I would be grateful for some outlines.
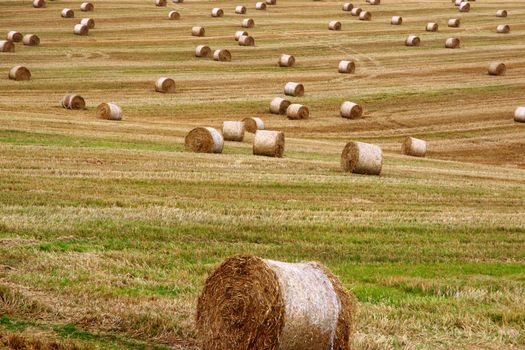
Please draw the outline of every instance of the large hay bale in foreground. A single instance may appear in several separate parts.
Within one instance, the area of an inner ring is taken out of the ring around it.
[[[292,67],[295,63],[295,57],[292,55],[285,54],[281,54],[279,58],[278,65],[281,67]]]
[[[284,133],[278,131],[262,130],[256,130],[255,135],[253,146],[253,154],[271,157],[276,157],[281,158],[283,154],[284,150],[285,142]]]
[[[437,23],[433,22],[428,22],[426,26],[426,31],[429,32],[437,32],[439,27]]]
[[[460,40],[457,38],[453,37],[446,39],[445,47],[453,49],[461,47],[460,46]]]
[[[501,75],[505,75],[506,71],[506,66],[504,63],[500,62],[494,62],[490,63],[488,70],[489,75],[494,75],[498,76]]]
[[[245,14],[246,12],[246,7],[241,5],[239,5],[235,7],[235,13],[238,14]]]
[[[460,19],[454,18],[450,19],[449,19],[447,23],[448,25],[448,27],[451,27],[455,28],[460,27]]]
[[[393,16],[391,19],[391,24],[394,25],[401,25],[403,21],[403,20],[401,16]]]
[[[198,45],[195,50],[195,56],[198,57],[209,57],[211,54],[211,50],[209,46],[205,45]]]
[[[185,146],[186,150],[199,153],[222,153],[224,142],[222,135],[215,128],[207,127],[197,127],[189,132],[185,138]]]
[[[304,87],[302,84],[293,82],[289,82],[285,85],[284,90],[284,94],[290,96],[296,97],[300,97],[304,95]]]
[[[96,112],[96,114],[97,118],[109,120],[121,120],[122,118],[122,110],[119,106],[114,103],[102,103],[97,107]]]
[[[254,20],[250,18],[245,18],[247,19],[243,19],[241,25],[244,28],[252,28],[256,25],[255,24]]]
[[[72,9],[68,8],[64,8],[61,12],[61,17],[64,18],[74,18],[74,11]]]
[[[0,43],[0,52],[15,52],[15,46],[13,42],[9,40],[1,40]]]
[[[255,45],[255,41],[253,37],[248,35],[244,35],[240,37],[239,36],[238,44],[241,46],[253,46]]]
[[[214,17],[223,17],[224,15],[224,11],[220,8],[213,8],[211,12],[211,16]]]
[[[33,0],[32,4],[34,8],[41,8],[45,7],[46,3],[45,4],[45,0]]]
[[[205,31],[204,27],[199,26],[196,26],[192,27],[192,32],[191,30],[192,36],[196,36],[201,37],[205,35]]]
[[[370,21],[372,18],[372,13],[368,11],[361,11],[361,13],[359,15],[359,20],[366,21]]]
[[[307,119],[309,116],[309,109],[305,106],[301,104],[290,104],[287,109],[286,112],[287,118],[293,120]]]
[[[74,28],[73,33],[76,35],[83,36],[87,36],[89,32],[89,30],[88,26],[82,24],[78,24],[74,26]]]
[[[291,103],[290,101],[279,97],[276,97],[271,101],[269,109],[271,114],[285,114],[287,109]]]
[[[496,17],[507,17],[507,13],[508,14],[506,10],[498,10],[496,13]]]
[[[411,137],[406,137],[402,145],[402,152],[407,155],[418,157],[424,157],[426,153],[427,146],[426,141],[419,139]]]
[[[245,123],[242,121],[224,121],[223,124],[223,137],[225,141],[235,141],[239,142],[243,141],[245,132]]]
[[[363,108],[358,104],[348,101],[344,101],[346,102],[343,102],[340,108],[340,113],[341,117],[349,119],[354,119],[359,118],[362,116],[363,112]]]
[[[245,118],[241,121],[245,124],[245,131],[247,132],[254,133],[258,130],[264,130],[264,123],[262,119],[254,116],[255,117],[251,117]]]
[[[266,6],[267,7],[265,2],[257,2],[256,5],[256,10],[266,10]]]
[[[173,10],[168,13],[168,19],[171,20],[179,20],[180,18],[180,13],[176,11]]]
[[[328,29],[336,31],[341,30],[342,25],[341,22],[337,21],[333,20],[335,21],[330,21],[328,25]]]
[[[10,70],[8,75],[9,79],[19,81],[27,81],[31,79],[31,75],[30,70],[23,66],[15,66],[10,69]]]
[[[500,24],[502,25],[498,25],[496,29],[496,32],[502,34],[506,34],[510,32],[510,26],[505,24]]]
[[[352,10],[354,7],[352,3],[344,3],[342,7],[343,12],[344,11],[348,11],[348,12]]]
[[[82,20],[81,18],[80,24],[84,25],[88,27],[88,29],[94,29],[95,27],[95,23],[94,19],[90,18],[83,18]]]
[[[230,257],[220,265],[208,276],[197,304],[196,323],[200,341],[206,350],[244,350],[248,349],[311,350],[322,350],[326,349],[347,350],[351,348],[353,332],[353,319],[355,312],[354,298],[346,291],[340,281],[323,265],[317,262],[291,263],[263,259],[250,255]]]
[[[341,155],[341,165],[344,171],[348,171],[354,173],[372,175],[380,175],[383,163],[383,156],[381,148],[375,145],[361,142],[348,142]]]
[[[81,110],[85,109],[86,105],[85,101],[83,97],[77,94],[67,94],[62,98],[61,103],[62,107],[68,109],[77,110]]]
[[[155,86],[155,90],[156,92],[165,93],[174,93],[175,91],[175,82],[173,79],[166,77],[161,77],[156,81]]]
[[[9,31],[6,36],[6,39],[9,41],[16,42],[20,42],[23,40],[23,36],[20,32],[16,31]]]
[[[226,62],[230,62],[231,60],[231,52],[225,49],[217,49],[219,50],[215,50],[213,54],[213,57],[215,61]]]
[[[31,34],[25,34],[22,41],[24,46],[38,46],[40,43],[40,39],[37,35]]]
[[[235,35],[234,37],[237,42],[241,36],[247,36],[248,34],[248,32],[244,31],[236,31]]]
[[[88,2],[85,2],[80,5],[80,10],[84,12],[87,12],[94,11],[94,5],[92,3]]]
[[[351,74],[355,72],[355,63],[351,60],[343,60],[339,62],[338,68],[338,72],[341,73],[347,74]]]
[[[514,120],[517,122],[525,123],[525,107],[519,107],[515,110],[514,115]]]
[[[405,41],[405,45],[411,47],[415,46],[419,46],[420,44],[420,39],[418,36],[414,35],[409,35]]]

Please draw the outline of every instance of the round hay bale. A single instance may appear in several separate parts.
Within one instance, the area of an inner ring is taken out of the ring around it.
[[[375,145],[361,142],[348,142],[346,145],[341,154],[341,165],[343,170],[349,172],[360,174],[373,175],[380,175],[383,163],[383,156],[381,148]]]
[[[23,40],[23,36],[20,32],[14,31],[9,31],[7,34],[6,39],[9,41],[16,42],[20,42]]]
[[[295,57],[292,55],[285,54],[281,54],[279,58],[278,65],[281,67],[292,67],[295,63]]]
[[[207,127],[197,127],[190,131],[185,138],[185,148],[186,150],[198,153],[222,153],[224,144],[224,140],[221,134],[215,128]]]
[[[496,17],[507,17],[508,14],[506,10],[498,10],[496,13]]]
[[[355,311],[355,302],[336,276],[331,273],[328,268],[318,262],[290,263],[263,259],[250,255],[242,255],[229,258],[220,265],[208,276],[197,304],[196,324],[200,342],[208,350],[274,349],[287,350],[312,350],[323,349],[346,350],[352,348],[353,322]]]
[[[204,27],[199,26],[195,26],[193,27],[192,28],[192,36],[196,36],[201,37],[205,35],[205,31]]]
[[[391,24],[394,25],[401,25],[403,20],[401,16],[393,16],[391,19]]]
[[[19,81],[27,81],[31,79],[31,74],[29,70],[26,67],[22,66],[15,66],[10,69],[10,70],[8,75],[9,79]]]
[[[246,7],[241,5],[239,5],[235,7],[235,13],[238,14],[245,14],[246,12]]]
[[[0,40],[0,52],[15,52],[15,46],[13,42],[9,40]]]
[[[34,8],[41,8],[45,7],[46,3],[45,4],[45,0],[33,0],[32,4]]]
[[[525,107],[518,107],[515,111],[514,116],[514,120],[517,122],[525,123]]]
[[[456,7],[457,7],[465,0],[454,0],[452,1]]]
[[[359,15],[359,20],[366,21],[370,21],[372,17],[372,16],[371,12],[367,11],[361,11],[361,13]]]
[[[256,10],[266,10],[266,3],[264,2],[257,2],[256,5]]]
[[[64,18],[74,18],[74,12],[73,10],[68,8],[64,8],[61,12],[61,17]]]
[[[244,31],[236,31],[235,36],[235,40],[238,41],[241,36],[247,36],[248,34],[248,32]]]
[[[496,31],[497,33],[506,34],[510,32],[510,26],[505,24],[502,24],[497,26]]]
[[[459,6],[458,8],[459,12],[469,12],[470,10],[470,3],[466,2],[462,2]]]
[[[349,12],[350,11],[354,8],[354,5],[351,3],[344,3],[342,7],[342,10],[345,11]]]
[[[380,0],[367,0],[367,4],[368,3],[371,5],[378,5],[380,4]]]
[[[66,94],[62,99],[61,104],[63,108],[75,110],[81,110],[85,109],[86,105],[85,101],[83,97],[77,94]]]
[[[255,117],[251,117],[245,118],[241,121],[244,123],[246,132],[254,133],[258,130],[264,130],[264,123],[262,119],[254,116]]]
[[[214,17],[223,17],[224,13],[224,11],[220,8],[213,8],[211,12],[211,16]]]
[[[119,106],[114,103],[102,103],[97,107],[96,112],[96,114],[97,118],[109,120],[121,120],[122,118],[122,110]]]
[[[253,145],[253,154],[258,155],[281,158],[283,155],[285,143],[284,133],[278,131],[262,130],[256,130]]]
[[[217,49],[219,50],[215,50],[213,54],[213,57],[215,61],[226,62],[230,62],[231,60],[231,52],[225,49]]]
[[[362,11],[362,9],[357,7],[353,7],[355,8],[352,8],[351,13],[352,16],[359,16]]]
[[[241,46],[254,46],[255,44],[254,38],[252,36],[246,35],[242,35],[244,36],[239,37],[238,44]]]
[[[176,4],[181,3],[185,2],[183,1],[185,0],[172,0],[172,2]]]
[[[433,22],[428,22],[426,26],[426,31],[429,32],[437,32],[439,27],[437,23]]]
[[[87,12],[94,11],[94,5],[92,3],[88,2],[85,2],[80,5],[80,10],[84,12]]]
[[[447,23],[448,25],[448,27],[452,27],[455,28],[460,27],[460,19],[454,18],[453,19],[449,19]]]
[[[245,19],[243,19],[241,25],[244,28],[253,28],[255,25],[255,23],[253,19],[249,18]]]
[[[419,139],[411,137],[406,137],[402,145],[402,152],[407,155],[418,157],[424,157],[426,153],[427,145],[426,146],[426,141]]]
[[[445,47],[448,48],[453,48],[451,49],[459,48],[460,46],[460,40],[457,38],[451,37],[446,40]]]
[[[158,7],[163,7],[167,6],[167,1],[165,0],[155,0],[155,5]]]
[[[180,13],[176,11],[170,11],[168,14],[168,19],[171,20],[179,20],[180,18]]]
[[[362,116],[363,112],[363,108],[359,105],[355,103],[348,101],[344,101],[346,102],[343,102],[340,108],[340,113],[341,117],[349,119],[354,119],[359,118]]]
[[[329,22],[328,27],[329,30],[333,30],[336,31],[341,30],[342,25],[341,22],[333,20]]]
[[[269,109],[271,114],[285,114],[287,110],[287,109],[291,103],[290,101],[279,97],[275,97],[277,98],[272,99]]]
[[[299,104],[290,104],[287,109],[286,112],[287,118],[292,120],[307,119],[309,116],[309,110],[306,106]]]
[[[198,57],[209,57],[211,54],[211,50],[209,46],[203,45],[198,45],[195,50],[195,56]]]
[[[497,76],[501,75],[505,75],[506,71],[506,66],[504,63],[500,62],[494,62],[490,63],[488,70],[489,75],[493,75]]]
[[[88,35],[89,31],[89,30],[88,26],[82,24],[78,24],[74,26],[74,31],[72,32],[76,35],[84,36]]]
[[[94,29],[95,27],[95,23],[94,19],[90,18],[83,18],[82,20],[81,18],[80,24],[84,25],[88,27],[88,29]]]
[[[38,36],[33,34],[25,34],[23,38],[23,45],[28,46],[37,46],[40,44],[40,40]]]
[[[302,84],[293,82],[289,82],[285,85],[284,90],[284,94],[289,96],[300,97],[304,95],[304,87]]]
[[[223,124],[223,137],[225,141],[233,141],[242,142],[244,138],[245,129],[245,125],[243,121],[224,121]]]
[[[420,38],[417,36],[413,35],[409,35],[406,40],[405,43],[406,46],[419,46],[420,44]]]
[[[265,1],[267,5],[275,5],[277,4],[277,0],[267,0]]]
[[[175,82],[173,79],[166,77],[162,77],[158,79],[157,80],[155,84],[155,90],[156,92],[165,93],[174,93],[175,91]]]
[[[338,68],[338,72],[340,73],[351,74],[355,72],[355,64],[353,61],[349,60],[343,60],[339,62]]]

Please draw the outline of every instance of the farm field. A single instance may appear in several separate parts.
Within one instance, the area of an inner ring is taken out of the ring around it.
[[[29,0],[0,0],[0,34],[13,30],[39,35],[42,44],[33,48],[17,43],[15,53],[0,53],[0,193],[0,347],[23,349],[37,345],[67,349],[198,349],[194,310],[208,272],[227,257],[241,253],[289,262],[319,261],[326,265],[357,298],[353,349],[525,349],[525,124],[513,122],[514,110],[525,103],[525,5],[522,0],[477,0],[469,13],[460,13],[450,0],[385,0],[377,7],[358,0],[352,3],[372,12],[372,21],[362,21],[341,9],[342,1],[279,0],[265,11],[255,11],[255,2],[189,0],[157,8],[152,0],[96,0],[94,12],[80,12],[80,1],[48,0],[46,8],[34,9]],[[184,149],[184,136],[198,125],[221,129],[223,122],[257,115],[264,120],[266,129],[284,131],[286,142],[283,158],[252,156],[253,134],[246,134],[243,142],[225,142],[223,154],[190,153]],[[379,144],[385,157],[381,177],[341,172],[340,153],[349,140]],[[283,95],[283,86],[291,80],[305,85],[305,96],[290,99],[311,108],[308,120],[291,120],[268,112],[271,99]],[[407,135],[427,140],[429,149],[424,159],[402,155],[401,144]],[[98,103],[113,101],[123,108],[123,121],[98,120],[94,113]],[[231,63],[193,56],[198,44],[231,50]],[[255,47],[240,47],[233,37],[243,18],[254,18],[255,28],[245,29],[255,40]],[[346,100],[363,105],[364,117],[351,120],[339,117],[339,106]],[[59,103],[66,93],[82,94],[88,107],[80,111],[63,109]],[[30,82],[7,80],[10,67],[24,64],[33,74]],[[175,94],[156,93],[153,85],[160,76],[172,77],[176,83]],[[92,17],[97,24],[86,37],[73,35],[73,26],[84,17]],[[486,67],[495,60],[508,65],[505,76],[488,76]],[[356,61],[356,74],[339,74],[336,67],[342,58]],[[281,53],[295,55],[296,66],[282,69],[276,64]],[[406,47],[403,42],[410,33],[421,37],[420,47]],[[461,40],[460,49],[445,49],[445,39],[455,36]],[[192,26],[205,26],[205,37],[190,36]],[[67,6],[75,11],[75,18],[60,18],[60,11]],[[327,30],[330,20],[342,21],[341,31]],[[224,8],[224,18],[211,18],[212,7]],[[447,28],[448,18],[461,18],[460,28]],[[439,32],[425,32],[426,22],[438,22]],[[498,24],[510,24],[510,34],[496,34]],[[181,20],[167,20],[169,9],[180,11]],[[238,3],[248,7],[246,16],[233,13]],[[389,24],[393,15],[404,17],[400,27]],[[497,9],[508,9],[508,18],[495,17]]]

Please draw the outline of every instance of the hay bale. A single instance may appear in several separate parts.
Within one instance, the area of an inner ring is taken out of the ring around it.
[[[506,66],[504,63],[500,62],[493,62],[489,64],[488,73],[490,75],[494,75],[498,76],[501,75],[505,75],[506,71]]]
[[[96,114],[97,118],[109,120],[121,120],[122,118],[122,110],[119,106],[114,103],[102,103],[97,107],[96,112]]]
[[[346,171],[359,174],[376,175],[380,175],[383,163],[383,156],[381,148],[375,145],[361,142],[348,142],[346,145],[341,154],[341,165],[343,170]]]
[[[222,153],[223,148],[224,144],[224,140],[221,134],[215,128],[207,127],[197,127],[189,132],[185,138],[185,149],[189,151],[200,153]]]
[[[195,50],[195,56],[198,57],[209,57],[211,54],[211,50],[209,46],[203,45],[198,45]]]
[[[284,133],[276,131],[264,130],[256,130],[253,145],[253,154],[258,155],[281,158],[283,155],[285,143]]]
[[[85,2],[80,5],[80,10],[84,12],[87,12],[94,11],[94,5],[92,3],[88,2]]]
[[[40,40],[38,36],[33,34],[25,34],[22,41],[24,46],[37,46],[40,44]]]
[[[328,27],[329,30],[333,30],[336,31],[341,30],[342,25],[341,22],[333,20],[329,22]]]
[[[73,10],[68,8],[64,8],[61,12],[61,17],[64,18],[74,18],[74,12]]]
[[[7,34],[6,39],[9,41],[16,42],[20,42],[23,40],[23,36],[20,32],[14,31],[9,31]]]
[[[168,19],[171,20],[179,20],[180,18],[180,13],[176,11],[170,11],[168,14]]]
[[[446,39],[445,47],[448,48],[453,48],[451,49],[459,48],[460,46],[460,40],[457,38],[453,37]]]
[[[362,11],[362,9],[357,7],[353,7],[355,8],[352,8],[351,13],[352,16],[359,16]]]
[[[293,82],[289,82],[285,85],[284,90],[284,94],[289,96],[300,97],[304,95],[304,87],[302,84]]]
[[[454,18],[450,19],[449,19],[447,23],[448,25],[448,27],[451,27],[455,28],[460,27],[460,19]]]
[[[86,105],[85,101],[83,97],[77,94],[67,94],[62,98],[61,103],[62,107],[68,109],[77,110],[81,110],[85,109]]]
[[[514,115],[514,120],[517,122],[525,123],[525,107],[519,107],[515,110]]]
[[[420,38],[417,36],[413,35],[409,35],[406,40],[405,43],[406,46],[419,46],[420,44]]]
[[[265,1],[267,5],[275,5],[277,4],[277,0],[267,0]]]
[[[235,40],[238,41],[241,36],[247,36],[248,34],[248,32],[244,31],[236,31],[235,36]]]
[[[167,1],[165,0],[155,0],[155,5],[158,7],[163,7],[167,6]]]
[[[401,25],[403,20],[401,16],[393,16],[391,19],[391,24],[394,25]]]
[[[362,116],[363,112],[363,108],[359,105],[355,103],[348,101],[344,101],[346,102],[343,102],[340,108],[340,113],[341,117],[349,119],[354,119],[359,118]]]
[[[239,5],[235,7],[235,13],[238,14],[245,14],[246,12],[246,7],[241,5]]]
[[[279,58],[278,65],[281,67],[292,67],[295,63],[295,57],[292,55],[285,54],[281,54]]]
[[[42,8],[46,6],[45,0],[33,0],[32,4],[34,8]]]
[[[254,38],[252,36],[246,35],[242,35],[244,36],[239,37],[238,44],[241,46],[254,46],[255,44]]]
[[[231,54],[228,50],[224,49],[219,49],[214,51],[213,57],[215,61],[228,62],[232,61],[231,60]]]
[[[407,155],[418,157],[424,157],[426,153],[427,146],[426,141],[419,139],[411,137],[406,137],[402,145],[402,152]]]
[[[192,28],[192,36],[194,36],[201,37],[205,35],[205,31],[204,27],[199,26],[195,26],[193,27]]]
[[[344,3],[342,7],[343,12],[344,11],[348,11],[348,12],[352,10],[354,7],[352,3]]]
[[[185,2],[183,1],[185,0],[172,0],[172,2],[176,4],[181,3]]]
[[[355,63],[351,60],[343,60],[339,62],[338,68],[338,72],[340,73],[351,74],[355,72]]]
[[[29,70],[26,67],[22,66],[15,66],[10,69],[10,70],[8,75],[9,79],[19,81],[27,81],[31,79],[31,74]]]
[[[470,10],[470,3],[466,2],[462,2],[459,6],[458,8],[459,12],[469,12]]]
[[[255,25],[255,23],[253,19],[249,18],[245,19],[243,19],[241,25],[244,28],[253,28]]]
[[[251,117],[245,118],[241,121],[244,123],[246,132],[254,133],[258,130],[264,130],[264,123],[262,119],[254,116],[255,117]]]
[[[165,93],[174,93],[175,91],[175,82],[173,79],[166,77],[161,77],[156,81],[155,86],[155,90],[156,92]]]
[[[223,124],[223,137],[225,141],[233,141],[242,142],[244,138],[245,129],[245,125],[243,121],[224,121]]]
[[[269,109],[271,114],[285,114],[287,110],[287,109],[291,103],[290,101],[279,97],[275,97],[277,98],[272,99]]]
[[[426,26],[426,31],[429,32],[437,32],[439,27],[437,23],[433,22],[428,22]]]
[[[367,3],[371,5],[378,5],[380,4],[380,0],[366,0]]]
[[[94,19],[90,18],[83,18],[82,20],[81,18],[80,24],[87,26],[90,29],[94,29],[95,27],[95,23]]]
[[[498,10],[496,13],[496,17],[507,17],[508,14],[506,10]]]
[[[0,52],[15,52],[15,46],[13,42],[9,40],[0,40]]]
[[[510,26],[505,24],[502,24],[497,26],[496,31],[497,33],[506,34],[510,32]]]
[[[223,17],[224,13],[224,11],[220,8],[213,8],[211,12],[211,16],[214,17]]]
[[[299,104],[290,104],[287,109],[286,112],[287,118],[293,120],[307,119],[309,116],[309,110],[306,106]]]
[[[359,20],[366,21],[370,21],[372,17],[372,16],[371,12],[367,11],[362,11],[359,15]]]
[[[353,322],[355,311],[355,302],[335,275],[330,272],[328,268],[318,262],[290,263],[262,259],[252,255],[242,255],[228,258],[208,276],[197,304],[196,324],[200,343],[207,344],[203,348],[210,350],[277,349],[284,350],[311,350],[324,349],[347,350],[352,348]]]
[[[78,24],[74,26],[74,31],[72,32],[76,35],[84,36],[88,35],[89,31],[89,30],[88,26],[82,24]]]
[[[264,2],[257,2],[256,5],[256,10],[266,10],[266,3]]]

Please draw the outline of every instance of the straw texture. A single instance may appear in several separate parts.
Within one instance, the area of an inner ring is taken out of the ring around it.
[[[306,106],[299,104],[290,104],[287,109],[286,112],[287,118],[292,120],[307,119],[309,116],[309,110]]]
[[[225,141],[235,141],[239,142],[243,141],[245,132],[245,123],[242,121],[224,121],[223,124],[223,137]]]
[[[31,79],[31,75],[30,70],[23,66],[15,66],[10,69],[10,70],[8,75],[9,79],[19,81],[27,81]]]
[[[264,130],[265,127],[262,119],[254,116],[255,117],[251,117],[245,118],[241,121],[244,122],[246,132],[254,133],[258,130]]]
[[[287,110],[287,109],[291,103],[289,100],[284,99],[280,97],[276,97],[271,101],[270,106],[270,112],[274,114],[285,114]]]
[[[155,91],[162,93],[174,93],[175,91],[175,82],[173,79],[166,77],[161,77],[156,81],[155,86]]]
[[[97,107],[96,112],[96,114],[97,118],[109,120],[121,120],[122,118],[122,110],[119,106],[114,103],[102,103]]]
[[[224,142],[222,135],[215,129],[210,127],[197,127],[189,132],[185,138],[185,146],[186,150],[199,153],[222,153]]]
[[[361,106],[355,103],[348,101],[344,101],[346,102],[343,102],[340,108],[340,113],[341,117],[345,118],[350,119],[360,118],[363,114],[363,110]]]
[[[426,141],[419,139],[411,137],[406,137],[402,145],[402,152],[407,155],[418,157],[424,157],[426,153],[427,147]]]
[[[289,82],[284,86],[284,91],[285,95],[297,97],[300,97],[304,95],[304,87],[302,84],[293,82]]]
[[[346,171],[359,174],[374,175],[380,175],[383,163],[383,157],[381,148],[375,145],[361,142],[348,142],[341,155],[341,165],[343,170]]]

